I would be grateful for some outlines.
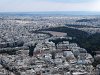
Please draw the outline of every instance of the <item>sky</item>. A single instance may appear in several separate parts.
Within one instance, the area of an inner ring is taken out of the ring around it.
[[[96,12],[100,11],[100,0],[0,0],[0,12],[34,12],[49,11],[98,11]]]

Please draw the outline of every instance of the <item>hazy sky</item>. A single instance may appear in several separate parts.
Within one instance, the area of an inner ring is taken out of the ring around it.
[[[37,11],[35,12],[40,11],[100,11],[100,0],[0,0],[0,12],[32,12]]]

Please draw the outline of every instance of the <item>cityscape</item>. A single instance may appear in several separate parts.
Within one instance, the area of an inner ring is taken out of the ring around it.
[[[42,16],[36,15],[31,16],[26,15],[22,16],[18,15],[6,15],[8,16],[1,15],[0,18],[0,75],[99,75],[100,73],[100,67],[99,63],[94,67],[93,63],[97,61],[95,60],[100,58],[99,51],[95,52],[96,53],[94,56],[90,53],[84,48],[80,47],[79,43],[71,42],[71,40],[76,39],[68,34],[70,33],[57,31],[52,30],[52,28],[56,28],[59,27],[58,29],[59,31],[61,27],[68,29],[72,29],[75,30],[74,32],[77,30],[84,32],[90,35],[92,35],[98,33],[99,35],[100,31],[100,24],[99,26],[100,21],[100,17],[94,16],[57,16],[51,15],[53,16]]]

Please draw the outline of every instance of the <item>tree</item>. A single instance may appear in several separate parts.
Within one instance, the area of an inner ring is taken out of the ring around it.
[[[53,50],[51,53],[52,57],[52,59],[55,59],[55,56],[56,54]]]
[[[33,46],[32,43],[29,47],[28,45],[29,49],[29,56],[33,56],[33,53],[35,48],[37,44],[36,42]]]

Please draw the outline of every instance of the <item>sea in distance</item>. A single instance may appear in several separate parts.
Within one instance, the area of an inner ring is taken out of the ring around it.
[[[8,16],[6,15],[15,16],[13,15],[20,16],[33,16],[31,15],[36,16],[36,15],[39,16],[100,16],[100,12],[90,11],[47,11],[43,12],[0,12],[0,16]]]

